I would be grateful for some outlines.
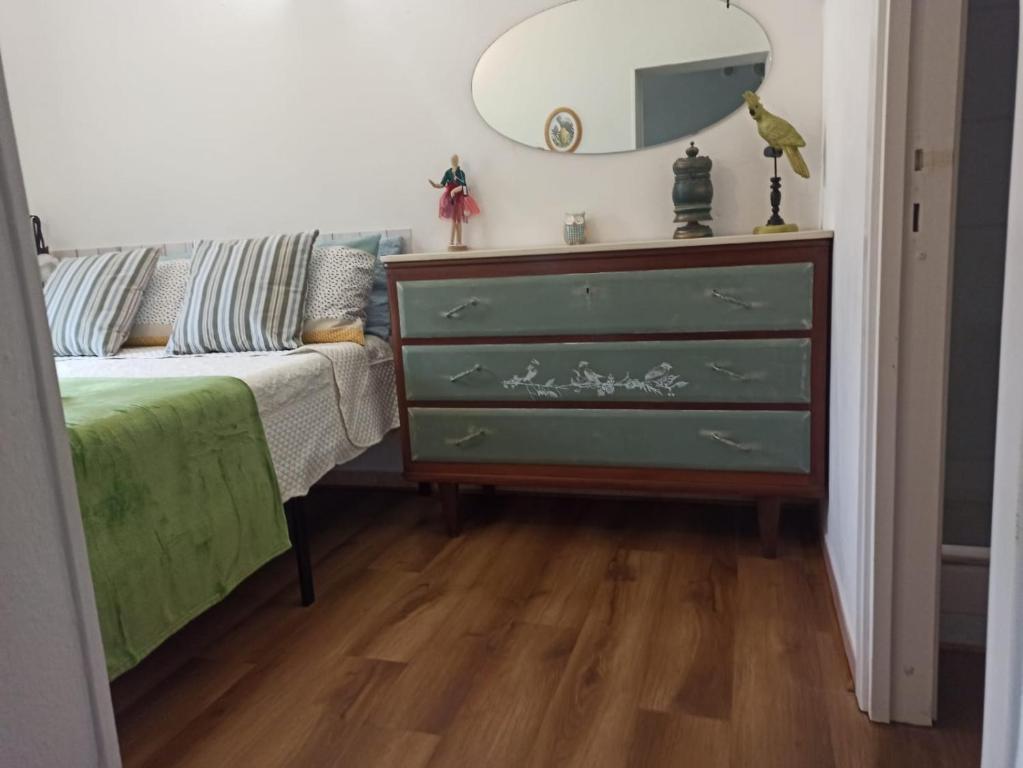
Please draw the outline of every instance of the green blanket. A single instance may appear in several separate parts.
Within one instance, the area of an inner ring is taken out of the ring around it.
[[[227,376],[147,379],[64,379],[60,384],[110,679],[131,668],[176,630],[222,598],[262,564],[290,547],[277,481],[253,395],[244,382]]]

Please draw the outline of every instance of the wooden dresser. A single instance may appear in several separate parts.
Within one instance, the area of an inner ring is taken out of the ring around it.
[[[775,555],[780,504],[785,499],[822,499],[826,494],[830,232],[504,251],[385,256],[388,271],[406,478],[423,483],[438,482],[449,531],[459,532],[458,484],[631,490],[756,499],[765,556]]]

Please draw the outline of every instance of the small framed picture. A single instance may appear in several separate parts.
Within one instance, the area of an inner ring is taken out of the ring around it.
[[[571,153],[576,151],[582,139],[582,124],[577,112],[567,107],[561,107],[551,112],[546,121],[545,128],[545,141],[549,150],[561,153]]]

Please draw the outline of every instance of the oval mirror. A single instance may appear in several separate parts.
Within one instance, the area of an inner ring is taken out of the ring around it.
[[[771,53],[766,33],[753,17],[724,0],[573,0],[528,18],[504,34],[482,54],[473,76],[472,88],[475,105],[485,121],[498,132],[519,143],[550,151],[595,154],[628,151],[670,142],[695,133],[715,123],[743,105],[742,92],[758,90],[765,76]]]

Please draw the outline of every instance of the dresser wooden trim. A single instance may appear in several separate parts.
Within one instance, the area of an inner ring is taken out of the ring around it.
[[[713,245],[668,249],[624,249],[620,251],[587,252],[564,254],[533,254],[475,259],[471,256],[424,261],[403,261],[386,263],[387,273],[402,273],[401,279],[447,279],[481,277],[564,274],[612,271],[619,271],[623,265],[630,271],[642,271],[669,268],[693,268],[755,264],[782,264],[813,260],[807,256],[794,256],[798,253],[830,252],[831,238],[754,244]],[[413,274],[421,271],[430,272],[429,278]]]
[[[777,496],[785,498],[819,498],[824,491],[811,474],[744,472],[714,470],[688,470],[598,466],[409,462],[405,475],[407,480],[462,483],[478,485],[520,485],[571,489],[588,488],[608,490],[654,490],[685,493],[697,493],[716,498],[748,498],[762,496]]]

